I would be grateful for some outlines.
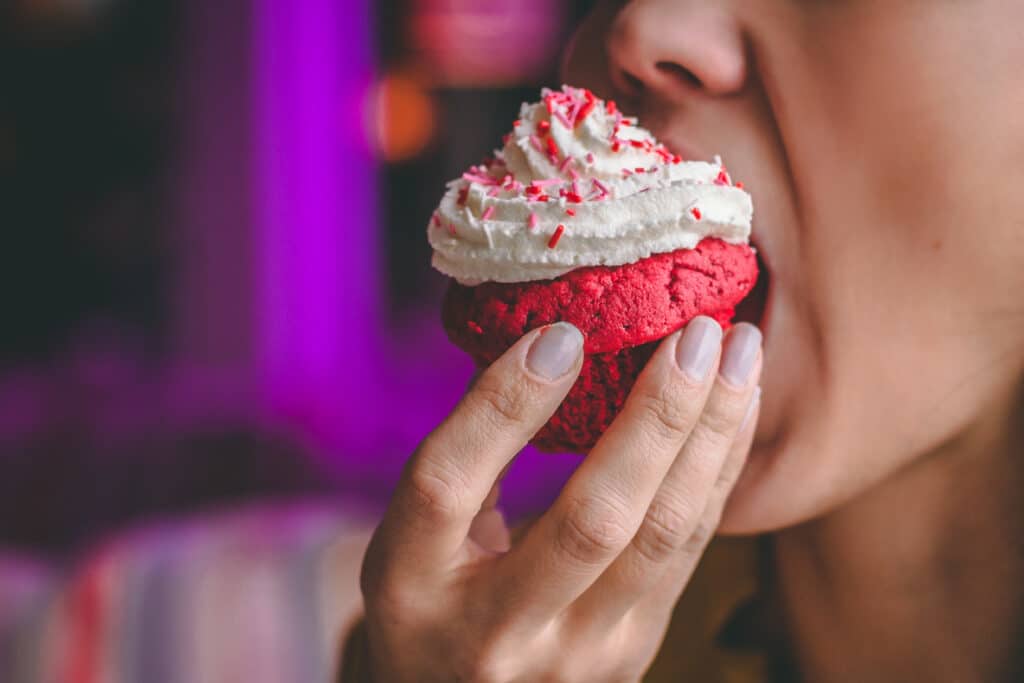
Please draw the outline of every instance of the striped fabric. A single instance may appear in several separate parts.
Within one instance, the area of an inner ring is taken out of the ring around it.
[[[374,522],[374,514],[366,507],[306,503],[248,508],[228,514],[154,526],[127,533],[104,544],[65,576],[39,565],[0,556],[0,683],[298,683],[330,681],[335,673],[342,634],[360,611],[358,580],[360,562]]]

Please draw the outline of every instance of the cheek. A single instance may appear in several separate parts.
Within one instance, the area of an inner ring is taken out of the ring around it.
[[[561,59],[559,76],[562,82],[579,87],[586,87],[602,97],[607,97],[613,91],[608,72],[608,59],[606,47],[606,38],[608,30],[617,13],[618,9],[613,2],[603,1],[598,3],[594,9],[579,26],[567,43]]]

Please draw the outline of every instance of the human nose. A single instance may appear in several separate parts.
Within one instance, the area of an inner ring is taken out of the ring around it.
[[[726,96],[741,91],[747,78],[748,65],[742,29],[735,16],[731,15],[727,3],[698,0],[632,0],[623,6],[611,24],[608,40],[609,74],[612,82],[625,99],[653,97],[676,102],[690,98],[696,93],[714,96]]]

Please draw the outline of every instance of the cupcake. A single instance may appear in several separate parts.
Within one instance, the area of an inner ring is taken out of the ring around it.
[[[443,301],[442,320],[449,338],[483,367],[492,362],[529,330],[560,321],[572,323],[583,332],[585,357],[581,374],[557,412],[531,442],[544,451],[587,453],[621,409],[631,387],[659,341],[698,315],[708,315],[727,328],[738,304],[754,287],[758,270],[754,252],[748,243],[752,214],[751,196],[733,181],[719,158],[711,162],[683,160],[653,138],[634,118],[622,115],[613,101],[602,101],[587,90],[565,86],[559,91],[543,90],[541,102],[524,104],[500,151],[451,182],[427,228],[435,268],[453,279]]]

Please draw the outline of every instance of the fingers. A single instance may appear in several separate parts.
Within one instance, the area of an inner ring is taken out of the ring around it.
[[[449,417],[425,440],[407,464],[380,529],[380,547],[397,553],[393,563],[416,571],[442,569],[453,558],[465,540],[474,517],[480,511],[501,471],[550,417],[573,384],[581,366],[583,337],[575,327],[561,323],[529,333],[481,375]]]
[[[747,412],[753,409],[761,362],[761,334],[754,326],[742,324],[734,328],[726,338],[720,372],[697,424],[666,475],[646,512],[644,521],[626,549],[572,608],[587,621],[609,624],[617,622],[672,569],[676,569],[676,585],[684,584],[716,528],[725,499],[743,465],[752,432]]]
[[[648,615],[655,619],[668,619],[684,589],[718,527],[726,503],[744,467],[754,439],[760,408],[760,389],[756,388],[743,424],[717,480],[708,504],[704,511],[696,532],[691,537],[684,552],[677,553],[666,572],[657,583],[641,600],[635,609],[638,613]]]
[[[572,477],[551,509],[532,527],[521,544],[514,546],[499,568],[509,595],[525,609],[535,606],[541,610],[561,609],[577,598],[630,542],[665,474],[698,421],[712,383],[720,352],[721,328],[711,318],[695,318],[682,334],[677,333],[661,345],[640,375],[622,411]]]

